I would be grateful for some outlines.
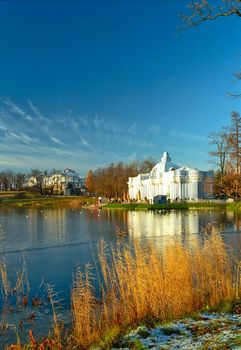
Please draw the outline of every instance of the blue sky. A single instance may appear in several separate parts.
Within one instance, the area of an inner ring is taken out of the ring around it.
[[[208,135],[228,124],[232,110],[241,111],[241,101],[228,98],[228,92],[241,92],[241,85],[231,75],[241,67],[241,19],[234,17],[216,20],[177,34],[176,28],[180,23],[178,14],[184,11],[188,1],[140,0],[32,1],[0,1],[0,169],[28,170],[32,168],[51,169],[73,168],[83,175],[90,169],[121,161],[126,162],[151,156],[159,161],[163,151],[168,151],[176,163],[206,169],[210,169]]]

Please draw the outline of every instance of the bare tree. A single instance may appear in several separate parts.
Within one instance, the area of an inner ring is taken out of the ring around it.
[[[139,171],[137,172],[141,173],[145,173],[150,172],[152,168],[153,168],[156,163],[156,162],[152,157],[148,157],[150,158],[147,158],[141,162],[139,166]]]
[[[209,135],[209,140],[210,138],[209,144],[214,146],[215,149],[209,152],[209,154],[214,160],[214,165],[215,163],[218,167],[220,171],[221,177],[221,184],[222,182],[225,171],[225,168],[227,157],[229,145],[228,144],[228,136],[225,130],[221,132],[215,132]]]
[[[44,177],[45,175],[43,171],[39,169],[32,169],[30,174],[29,175],[29,181],[30,187],[35,187],[42,196],[44,193]]]
[[[0,173],[0,185],[1,189],[5,191],[9,190],[13,190],[14,188],[14,175],[13,171],[9,170],[5,170]]]
[[[235,170],[237,174],[240,174],[241,166],[240,162],[241,160],[241,118],[239,113],[237,112],[232,112],[231,117],[231,126],[227,129],[229,130],[228,137],[228,144],[230,156],[231,158],[234,162],[235,166]]]
[[[191,1],[187,6],[188,9],[187,14],[181,14],[180,16],[182,19],[186,28],[195,26],[206,21],[214,20],[220,17],[228,17],[232,15],[236,15],[241,18],[241,0],[216,0],[214,1],[200,0],[198,1]]]
[[[93,174],[90,170],[87,176],[86,185],[87,189],[92,187],[93,183],[96,194],[110,198],[123,199],[127,199],[128,187],[127,183],[129,177],[135,176],[141,172],[147,172],[151,170],[155,163],[153,159],[149,158],[139,162],[135,161],[130,164],[124,164],[120,162],[116,164],[113,163],[106,167],[100,168],[93,172]]]
[[[16,173],[15,176],[15,187],[17,191],[22,190],[24,187],[26,178],[26,174],[22,173],[18,172],[20,173]]]

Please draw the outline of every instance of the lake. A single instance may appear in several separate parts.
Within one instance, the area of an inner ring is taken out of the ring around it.
[[[28,329],[32,328],[39,334],[47,331],[52,321],[52,314],[50,306],[46,301],[45,286],[48,282],[58,294],[55,298],[62,301],[56,305],[59,318],[67,323],[71,321],[69,307],[69,297],[74,275],[78,266],[82,267],[87,263],[94,265],[95,261],[97,243],[102,237],[106,242],[115,244],[117,231],[121,231],[127,239],[137,238],[144,240],[153,240],[159,244],[164,245],[173,240],[181,240],[184,244],[192,246],[199,242],[205,233],[208,226],[212,224],[220,228],[225,242],[238,254],[241,250],[241,214],[228,211],[215,210],[193,211],[173,211],[156,213],[152,211],[92,210],[64,208],[59,207],[46,209],[26,208],[20,209],[0,208],[0,259],[6,263],[9,279],[13,287],[16,271],[21,271],[24,260],[27,271],[31,297],[40,296],[44,301],[42,306],[32,311],[31,307],[12,306],[8,303],[4,303],[1,295],[0,338],[0,343],[4,344],[13,341],[17,329],[24,338]],[[11,325],[6,332],[3,325],[7,323]],[[34,312],[34,317],[29,316]]]

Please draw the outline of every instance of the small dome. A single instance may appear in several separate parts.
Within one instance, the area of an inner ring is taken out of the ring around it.
[[[151,175],[152,174],[156,176],[159,172],[159,174],[173,170],[177,169],[180,167],[176,164],[172,163],[171,159],[168,153],[169,152],[164,152],[162,157],[161,162],[156,164],[151,171]]]

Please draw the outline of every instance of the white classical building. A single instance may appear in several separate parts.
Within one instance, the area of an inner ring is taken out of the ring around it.
[[[160,163],[157,163],[149,173],[144,174],[140,174],[135,177],[130,177],[128,183],[128,188],[129,198],[133,200],[147,200],[152,204],[155,196],[164,196],[172,201],[177,200],[189,200],[208,199],[212,198],[213,192],[213,173],[209,171],[201,171],[187,167],[187,166],[180,167],[172,162],[168,152],[164,152]]]

